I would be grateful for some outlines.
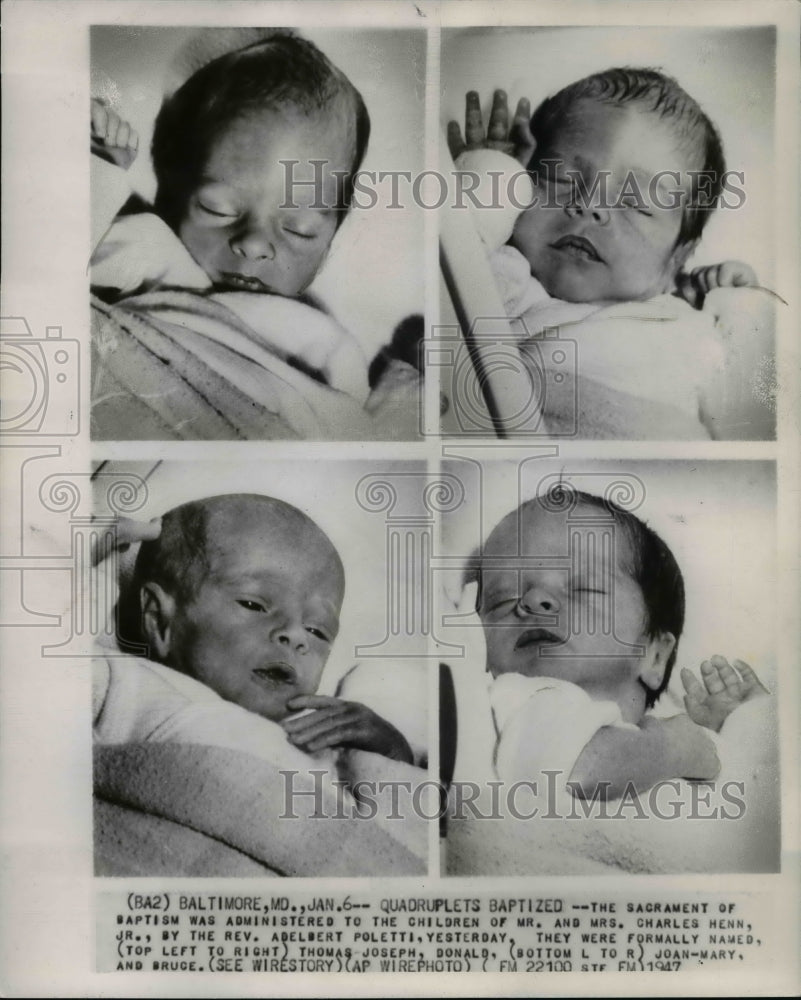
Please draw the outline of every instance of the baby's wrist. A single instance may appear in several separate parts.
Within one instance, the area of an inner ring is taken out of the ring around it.
[[[666,773],[674,777],[682,777],[689,776],[694,768],[698,740],[704,738],[701,729],[686,715],[681,714],[664,719],[646,716],[644,720],[651,718],[647,730],[655,742],[654,751],[664,763]]]

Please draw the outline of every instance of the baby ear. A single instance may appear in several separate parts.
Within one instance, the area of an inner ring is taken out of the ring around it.
[[[176,600],[157,583],[150,582],[143,585],[140,592],[140,598],[142,617],[142,629],[150,648],[150,657],[160,662],[166,662],[170,653],[172,641],[172,628],[176,607]]]
[[[657,636],[650,639],[639,675],[639,679],[647,688],[653,692],[659,691],[664,681],[669,659],[676,645],[675,636],[669,632],[662,632]]]

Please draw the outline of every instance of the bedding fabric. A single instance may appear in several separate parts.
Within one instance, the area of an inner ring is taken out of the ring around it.
[[[377,387],[364,406],[290,364],[290,359],[269,348],[225,305],[199,293],[166,289],[136,296],[110,306],[94,296],[91,303],[92,349],[91,435],[94,440],[324,440],[409,439],[417,434],[419,378],[408,371],[398,380],[397,363],[391,370],[392,379]],[[286,322],[288,308],[296,307],[292,319],[300,328],[314,308],[300,302],[280,301],[281,322]]]

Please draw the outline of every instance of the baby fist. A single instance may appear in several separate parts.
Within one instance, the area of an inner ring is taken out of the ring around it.
[[[139,137],[137,132],[100,98],[91,98],[91,152],[112,164],[127,170],[135,160],[138,152]]]

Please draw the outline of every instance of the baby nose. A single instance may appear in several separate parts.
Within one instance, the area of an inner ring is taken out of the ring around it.
[[[275,627],[272,632],[271,639],[277,644],[283,646],[302,652],[307,651],[309,647],[308,640],[308,634],[302,624],[303,623],[295,622],[285,620]]]
[[[565,206],[564,210],[570,219],[587,215],[600,225],[606,225],[609,221],[610,217],[610,213],[608,209],[600,206],[583,206],[575,201]]]
[[[261,229],[251,228],[242,233],[238,234],[230,240],[231,249],[235,255],[251,261],[275,260],[276,255],[276,249],[268,233]]]
[[[560,603],[556,596],[546,587],[538,586],[529,589],[521,596],[518,603],[521,611],[526,614],[534,615],[539,614],[558,614],[560,610]]]

